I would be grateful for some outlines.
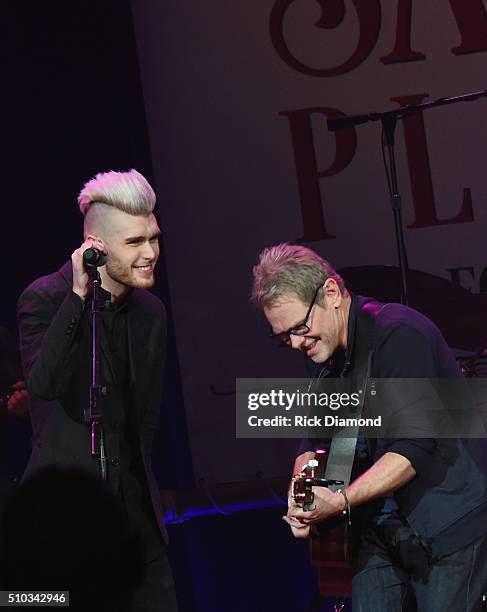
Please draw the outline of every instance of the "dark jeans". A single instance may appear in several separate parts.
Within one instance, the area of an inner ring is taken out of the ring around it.
[[[143,581],[134,594],[130,610],[132,612],[177,612],[177,605],[175,589],[172,573],[164,548],[162,554],[155,559],[151,560],[145,564],[145,575]]]
[[[353,579],[353,612],[482,612],[482,594],[487,591],[487,536],[483,536],[470,545],[452,554],[433,560],[408,526],[400,525],[388,525],[368,529],[360,538],[359,550],[356,573]]]

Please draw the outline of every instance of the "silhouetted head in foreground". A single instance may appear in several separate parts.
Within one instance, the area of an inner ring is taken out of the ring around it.
[[[71,609],[88,610],[96,608],[121,612],[127,608],[134,590],[139,585],[143,575],[142,547],[140,541],[131,535],[114,493],[99,479],[77,468],[59,468],[52,467],[43,470],[22,484],[5,509],[2,524],[3,549],[0,570],[0,584],[2,589],[23,590],[59,590],[70,591]]]

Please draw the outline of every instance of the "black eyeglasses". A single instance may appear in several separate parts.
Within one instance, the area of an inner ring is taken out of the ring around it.
[[[303,322],[283,332],[275,333],[271,331],[269,337],[277,342],[280,347],[290,346],[291,342],[290,335],[303,336],[310,332],[310,328],[307,323],[319,292],[322,286],[323,285],[319,285],[316,290],[312,301],[309,307]]]

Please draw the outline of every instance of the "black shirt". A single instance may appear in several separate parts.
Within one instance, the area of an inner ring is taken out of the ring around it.
[[[438,440],[431,438],[379,439],[367,442],[370,459],[375,463],[388,451],[400,454],[409,460],[416,473],[414,478],[394,493],[394,506],[383,507],[381,512],[400,509],[400,513],[437,555],[449,554],[471,543],[487,532],[487,483],[481,443],[471,439],[468,444],[460,440]],[[371,343],[371,378],[404,378],[453,379],[461,376],[456,360],[440,332],[433,322],[415,310],[398,304],[388,304],[376,318],[373,339]],[[343,365],[340,373],[347,375],[356,368],[355,342],[359,331],[358,312],[370,299],[353,295],[349,318],[349,336],[346,350],[343,356],[330,365],[329,371],[336,376],[340,360]]]
[[[141,536],[145,548],[146,560],[157,557],[160,553],[162,538],[155,517],[141,455],[139,433],[132,387],[132,378],[128,340],[128,314],[131,304],[130,293],[122,300],[113,303],[109,301],[110,294],[102,289],[102,296],[107,299],[101,310],[99,321],[99,337],[100,385],[105,388],[101,403],[108,461],[108,479],[120,499],[132,530]],[[64,403],[80,422],[85,409],[89,401],[89,389],[91,382],[92,328],[89,302],[85,307],[78,331],[82,336],[82,356],[79,362],[84,370],[83,376],[86,381],[86,389],[80,397],[74,398],[71,393]]]

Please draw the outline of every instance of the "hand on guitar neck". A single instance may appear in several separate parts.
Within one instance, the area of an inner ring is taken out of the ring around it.
[[[313,505],[297,503],[293,496],[289,495],[288,512],[284,520],[292,527],[294,537],[308,537],[310,532],[310,526],[341,514],[346,514],[350,512],[350,507],[354,507],[390,493],[400,488],[417,475],[409,459],[397,453],[387,451],[383,456],[346,488],[346,495],[338,491],[334,492],[323,486],[312,486]],[[314,453],[308,452],[297,458],[295,465],[294,474],[300,474],[304,468],[304,465],[314,458]]]
[[[306,490],[311,491],[312,504],[306,503],[307,499],[303,493],[297,494],[296,480],[302,480],[305,469],[312,464],[318,465],[313,452],[307,452],[297,458],[294,468],[295,477],[291,483],[288,496],[288,513],[282,519],[290,525],[294,538],[309,538],[311,525],[343,513],[345,503],[343,495],[338,492],[332,492],[324,486],[312,487],[298,487],[302,491]],[[329,481],[330,485],[339,481]],[[307,474],[315,476],[314,472]]]
[[[306,510],[291,499],[288,501],[288,512],[284,519],[291,527],[295,537],[308,537],[310,526],[328,519],[342,514],[345,508],[345,503],[343,495],[338,492],[334,492],[325,487],[313,487],[314,499],[314,510]]]

